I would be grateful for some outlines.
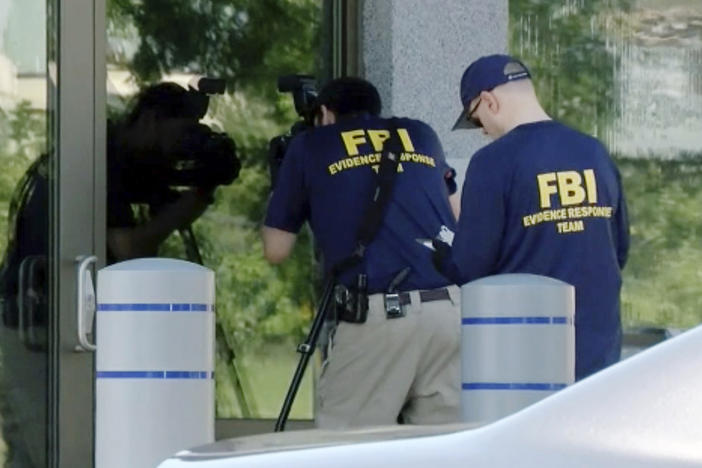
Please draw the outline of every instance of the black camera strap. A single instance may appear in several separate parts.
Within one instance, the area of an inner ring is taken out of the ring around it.
[[[306,366],[315,348],[324,323],[326,319],[327,310],[332,300],[334,293],[336,279],[339,274],[360,263],[364,257],[366,249],[379,229],[387,207],[391,198],[402,149],[397,130],[397,118],[391,118],[389,128],[390,136],[384,143],[378,170],[377,185],[374,190],[364,217],[357,233],[357,244],[353,253],[345,259],[335,265],[326,280],[318,309],[305,342],[298,346],[297,350],[301,355],[300,361],[294,375],[275,426],[275,432],[283,431],[296,394],[302,380]],[[367,311],[355,311],[359,318],[358,323],[365,321],[365,315]],[[356,285],[364,289],[366,285]],[[360,275],[359,280],[366,279]]]
[[[356,246],[352,254],[335,265],[331,275],[336,276],[361,262],[369,245],[379,230],[392,194],[402,151],[402,147],[397,129],[397,118],[390,118],[388,128],[390,137],[384,142],[377,175],[377,183],[358,231]]]

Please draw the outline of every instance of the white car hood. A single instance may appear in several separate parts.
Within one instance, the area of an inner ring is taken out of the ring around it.
[[[497,422],[476,428],[465,426],[398,427],[341,432],[319,431],[299,431],[233,439],[182,452],[161,464],[160,468],[302,467],[306,468],[339,467],[386,468],[394,466],[405,468],[433,467],[550,468],[587,468],[702,467],[702,327],[697,327],[604,370]]]
[[[209,460],[254,455],[252,454],[320,448],[324,447],[425,437],[448,434],[470,429],[476,425],[464,424],[454,424],[450,425],[424,426],[393,426],[343,430],[302,430],[241,437],[220,441],[180,452],[175,456],[184,461]]]

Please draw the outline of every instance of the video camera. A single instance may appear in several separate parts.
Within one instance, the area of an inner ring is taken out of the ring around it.
[[[269,141],[268,156],[269,170],[272,188],[274,187],[277,179],[277,174],[289,145],[293,138],[299,133],[314,126],[314,121],[316,112],[317,86],[315,78],[309,75],[294,74],[279,76],[277,84],[279,92],[292,92],[295,109],[301,119],[294,123],[286,134],[280,135],[273,138]]]
[[[183,118],[192,120],[192,124],[173,136],[168,152],[147,158],[130,158],[126,164],[126,180],[125,195],[131,203],[146,203],[154,207],[170,202],[178,196],[176,188],[196,188],[208,191],[219,185],[230,185],[238,176],[241,164],[236,154],[236,143],[226,134],[213,131],[209,126],[198,122],[206,114],[209,104],[209,96],[215,94],[223,94],[225,90],[225,80],[210,78],[200,78],[192,81],[186,89],[174,83],[161,83],[148,88],[140,97],[133,114],[137,114],[149,108],[156,109],[156,114],[166,118]]]

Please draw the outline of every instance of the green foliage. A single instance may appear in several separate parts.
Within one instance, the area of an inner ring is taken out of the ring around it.
[[[270,345],[265,349],[239,353],[231,366],[226,359],[218,358],[216,371],[218,414],[233,417],[248,417],[252,414],[262,418],[277,418],[287,390],[288,378],[292,376],[292,371],[297,363],[298,355],[289,351],[295,347],[291,340],[284,343]],[[304,377],[290,414],[291,419],[308,419],[312,413],[313,403],[314,371],[317,367],[312,364]],[[237,391],[237,384],[241,385],[248,408],[244,407]],[[255,372],[242,372],[246,369],[255,369]]]
[[[256,368],[265,361],[272,346],[279,350],[281,343],[289,344],[289,354],[295,356],[290,339],[298,340],[312,319],[314,266],[311,237],[307,231],[300,233],[293,256],[280,266],[271,266],[264,260],[259,232],[264,215],[270,187],[267,165],[267,148],[270,138],[286,131],[297,118],[290,96],[277,93],[277,76],[295,73],[315,74],[320,68],[321,3],[313,0],[109,0],[108,5],[108,27],[112,66],[129,69],[139,85],[160,80],[163,75],[174,72],[194,73],[224,78],[228,85],[228,95],[212,97],[207,122],[235,138],[242,163],[241,174],[231,186],[218,188],[215,202],[193,226],[204,264],[216,272],[217,319],[223,333],[218,337],[217,402],[219,416],[243,415],[235,394],[230,356],[249,356],[239,360],[239,370],[245,381],[270,387],[272,382],[263,382],[260,372],[246,372],[249,366]],[[160,255],[175,257],[186,256],[181,240],[174,234],[162,247]],[[259,405],[263,415],[271,417],[271,408],[277,408],[283,394],[280,387],[274,401]],[[273,365],[276,375],[280,379],[280,365]],[[287,385],[287,372],[278,384]],[[303,415],[309,416],[311,410],[308,404]]]
[[[539,97],[547,112],[566,123],[587,133],[600,135],[616,115],[614,73],[618,60],[606,43],[606,32],[619,26],[624,11],[630,8],[631,0],[590,0],[583,2],[570,2],[535,0],[510,0],[509,5],[509,51],[523,60],[531,71]]]
[[[622,297],[622,313],[625,324],[688,328],[702,322],[702,298],[699,293],[699,283],[702,278],[702,254],[699,243],[702,232],[702,219],[699,215],[699,208],[702,203],[702,156],[673,161],[617,158],[628,200],[631,228],[631,251],[629,260],[624,272],[624,283]]]
[[[141,82],[156,81],[164,74],[175,70],[192,72],[225,78],[231,86],[253,88],[272,98],[276,89],[272,85],[278,75],[300,71],[313,72],[319,40],[320,4],[314,0],[151,0],[147,1],[127,0],[111,0],[108,7],[109,19],[116,29],[124,30],[131,23],[136,30],[140,41],[135,55],[129,63],[125,63]]]
[[[30,103],[26,101],[21,101],[12,109],[0,109],[0,160],[2,164],[2,170],[0,170],[0,255],[4,253],[7,243],[8,215],[10,202],[17,183],[31,163],[42,153],[46,151],[46,117],[44,112],[32,109]]]
[[[17,182],[27,167],[41,152],[45,151],[46,139],[46,119],[43,111],[37,111],[32,109],[29,101],[24,101],[17,104],[15,108],[11,110],[0,109],[0,154],[2,155],[3,169],[0,173],[0,199],[4,200],[8,198]]]

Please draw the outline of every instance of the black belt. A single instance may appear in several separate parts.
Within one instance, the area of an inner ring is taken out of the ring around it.
[[[449,292],[447,288],[438,288],[440,289],[424,290],[419,290],[420,301],[421,303],[443,300],[450,300],[450,296]],[[400,292],[399,295],[399,300],[401,305],[406,305],[411,303],[410,292]]]

